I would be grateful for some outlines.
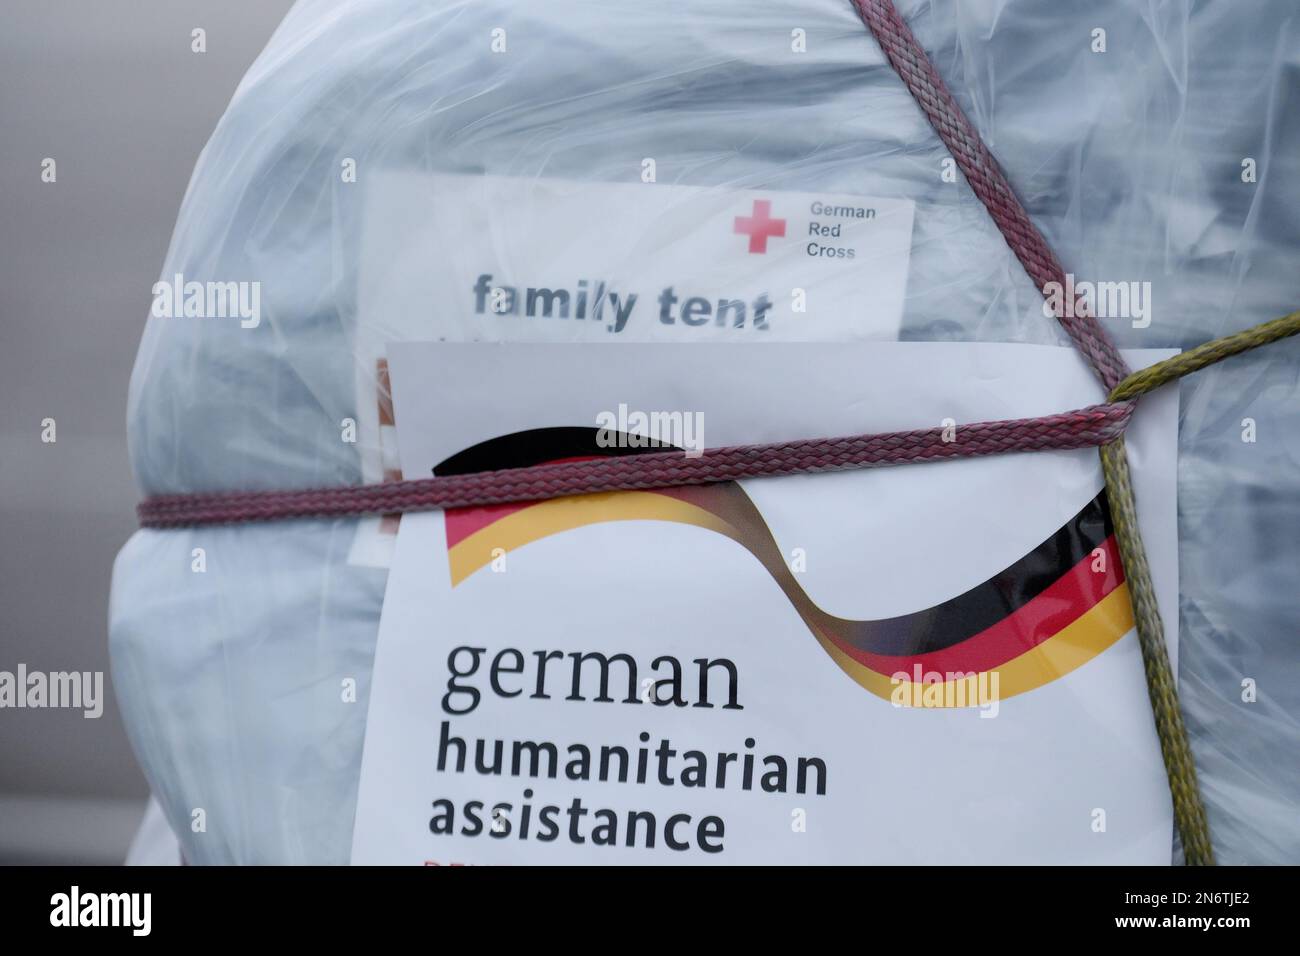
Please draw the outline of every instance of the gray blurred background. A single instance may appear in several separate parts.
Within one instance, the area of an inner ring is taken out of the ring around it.
[[[112,560],[133,529],[136,495],[126,451],[125,401],[135,351],[180,203],[196,159],[243,74],[292,3],[288,0],[5,0],[0,31],[0,671],[103,671],[107,700],[102,718],[85,720],[80,710],[0,710],[0,863],[121,863],[144,810],[148,789],[128,743],[109,685],[106,618]],[[57,442],[41,443],[41,420],[57,421]],[[206,29],[206,53],[191,52],[191,30]],[[42,160],[56,160],[57,182],[41,182]]]

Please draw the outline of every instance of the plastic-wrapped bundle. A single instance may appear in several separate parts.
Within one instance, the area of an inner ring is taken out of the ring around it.
[[[716,189],[757,188],[914,199],[916,208],[901,337],[1065,344],[1032,285],[966,183],[943,176],[947,153],[847,0],[800,0],[758,7],[733,0],[478,2],[300,0],[243,82],[196,168],[161,275],[260,283],[261,324],[150,318],[131,385],[129,419],[134,464],[142,494],[328,486],[372,480],[383,453],[375,429],[341,443],[338,428],[376,394],[369,343],[384,337],[384,320],[358,304],[376,251],[365,241],[368,186],[384,173],[489,175],[548,181],[628,182],[654,156],[660,182]],[[1078,13],[1033,1],[898,4],[1071,273],[1152,282],[1151,326],[1109,323],[1121,346],[1187,346],[1292,310],[1300,297],[1293,261],[1300,250],[1300,131],[1281,122],[1296,94],[1300,26],[1289,4],[1106,3]],[[353,560],[358,520],[137,533],[118,556],[110,616],[115,680],[134,746],[191,862],[346,862],[364,731],[366,692],[387,572]],[[1203,372],[1182,385],[1180,503],[1182,695],[1221,861],[1278,862],[1300,859],[1297,666],[1292,648],[1296,611],[1287,576],[1300,526],[1300,438],[1285,415],[1300,399],[1293,341]],[[467,327],[439,315],[428,338],[469,338]],[[340,681],[358,681],[358,705],[339,706]],[[1244,679],[1258,682],[1258,701],[1243,702]],[[188,824],[200,807],[207,823],[201,839]],[[494,30],[508,41],[508,55],[493,53]],[[803,31],[805,50],[792,52],[792,31]],[[1261,439],[1240,440],[1247,417]],[[200,547],[207,573],[190,571]]]

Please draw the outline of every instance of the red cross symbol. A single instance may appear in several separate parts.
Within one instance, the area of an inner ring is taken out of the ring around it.
[[[768,237],[785,237],[786,219],[774,219],[770,217],[771,205],[770,200],[754,200],[753,205],[753,215],[748,217],[738,216],[734,219],[734,233],[749,235],[748,252],[753,253],[766,253]]]

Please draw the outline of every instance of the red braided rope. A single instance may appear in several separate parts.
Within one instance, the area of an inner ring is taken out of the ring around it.
[[[1106,444],[1122,434],[1134,407],[1130,402],[1094,406],[1039,418],[994,421],[942,428],[720,448],[689,458],[680,450],[360,486],[284,491],[166,495],[147,498],[137,509],[142,526],[156,528],[294,518],[372,515],[500,504],[616,490],[634,490],[869,467],[1038,450],[1083,448]]]
[[[890,62],[962,170],[970,184],[1030,277],[1046,296],[1049,282],[1064,290],[1065,274],[1053,251],[1028,216],[997,163],[949,91],[935,67],[890,0],[853,0],[861,18],[873,34]],[[1103,382],[1108,394],[1130,371],[1104,329],[1088,311],[1082,299],[1074,303],[1073,315],[1057,314],[1057,318]]]

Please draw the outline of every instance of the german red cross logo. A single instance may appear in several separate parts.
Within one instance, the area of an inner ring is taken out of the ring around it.
[[[771,218],[771,200],[754,200],[752,216],[735,216],[733,232],[750,236],[748,249],[750,253],[766,253],[768,237],[785,237],[786,220],[782,218],[775,219]]]

